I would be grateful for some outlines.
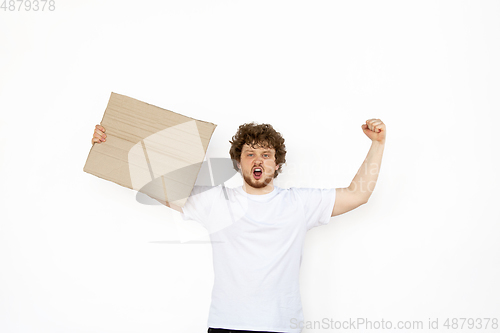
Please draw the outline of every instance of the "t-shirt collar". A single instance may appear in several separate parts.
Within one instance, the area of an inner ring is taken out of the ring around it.
[[[264,201],[268,200],[273,197],[281,190],[278,186],[274,186],[273,192],[272,190],[270,193],[259,195],[250,194],[244,191],[243,186],[237,187],[237,191],[241,194],[252,200],[257,201]]]

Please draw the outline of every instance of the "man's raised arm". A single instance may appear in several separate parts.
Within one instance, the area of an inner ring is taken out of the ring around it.
[[[386,125],[379,119],[369,119],[362,126],[363,132],[372,140],[372,144],[364,161],[348,188],[337,188],[336,193],[336,198],[331,217],[332,216],[340,215],[360,206],[361,205],[367,203],[375,187],[380,169],[385,144],[386,132]]]

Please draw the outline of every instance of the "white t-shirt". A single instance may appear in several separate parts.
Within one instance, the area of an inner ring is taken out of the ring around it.
[[[273,192],[263,195],[251,195],[245,192],[242,187],[235,188],[195,186],[183,209],[183,218],[197,221],[206,227],[210,234],[212,244],[214,271],[215,276],[208,322],[208,327],[241,330],[288,332],[301,332],[300,328],[291,329],[299,322],[303,321],[303,316],[299,285],[299,272],[305,235],[309,229],[329,223],[335,200],[335,189],[321,189],[299,188],[282,189],[275,186]]]

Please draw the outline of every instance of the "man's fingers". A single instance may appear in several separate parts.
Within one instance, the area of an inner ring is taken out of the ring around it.
[[[371,130],[375,132],[379,132],[381,130],[380,125],[381,123],[379,122],[375,122],[371,124]]]
[[[384,125],[382,121],[380,119],[376,119],[374,118],[366,121],[366,124],[369,129],[374,132],[378,133],[382,131]]]
[[[368,128],[372,131],[374,131],[374,127],[372,123],[373,122],[367,122],[367,124]]]
[[[106,136],[106,134],[101,131],[102,130],[97,129],[94,131],[94,135],[98,135],[97,136],[105,138]]]
[[[105,134],[100,130],[96,128],[94,132],[94,134],[92,140],[92,144],[96,143],[105,142],[106,140],[107,135]]]
[[[98,124],[95,127],[94,133],[91,141],[93,146],[96,143],[98,143],[106,141],[107,134],[106,136],[105,131],[106,131],[104,127]]]

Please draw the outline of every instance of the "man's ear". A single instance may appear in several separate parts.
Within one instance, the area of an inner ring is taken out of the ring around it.
[[[237,162],[237,166],[239,170],[240,169],[241,171],[241,166],[240,162]]]

